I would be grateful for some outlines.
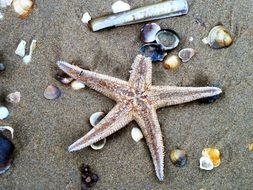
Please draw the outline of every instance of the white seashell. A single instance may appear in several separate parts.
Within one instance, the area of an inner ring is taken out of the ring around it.
[[[2,120],[8,117],[9,116],[9,112],[7,108],[3,106],[1,106],[0,109],[0,120]]]
[[[15,49],[15,54],[21,56],[19,57],[24,57],[25,55],[26,42],[23,40],[21,40],[17,47],[16,51]]]
[[[21,96],[20,92],[15,92],[10,94],[6,97],[6,101],[8,102],[13,103],[15,104],[20,102]]]
[[[103,139],[97,142],[90,145],[91,148],[95,150],[99,150],[103,148],[105,146],[106,142],[106,138]]]
[[[193,37],[189,37],[189,42],[193,42],[194,38]]]
[[[209,42],[208,37],[206,37],[202,39],[202,42],[205,44],[209,44]]]
[[[0,12],[0,19],[1,21],[4,17],[3,13]]]
[[[181,62],[185,62],[184,63],[189,61],[195,54],[195,50],[191,48],[185,48],[181,50],[180,50],[178,54],[178,57],[183,61]]]
[[[136,127],[134,127],[133,129],[132,127],[131,134],[132,138],[135,142],[139,142],[143,137],[143,135],[140,129]]]
[[[207,157],[204,156],[200,158],[200,167],[199,165],[200,169],[207,170],[211,170],[215,167],[214,166],[211,160]]]
[[[12,127],[8,126],[0,126],[0,131],[8,130],[11,134],[13,140],[14,136],[14,129]]]
[[[21,18],[26,18],[32,10],[33,2],[32,0],[13,0],[13,6],[15,11],[19,16]]]
[[[10,6],[13,0],[0,0],[0,8],[7,8],[5,7]]]
[[[131,6],[129,4],[122,1],[115,1],[117,2],[113,3],[111,8],[112,8],[113,13],[117,13],[129,10],[131,9]]]
[[[83,16],[81,20],[84,24],[88,24],[88,23],[91,19],[91,17],[89,13],[87,12],[83,14]]]
[[[71,86],[74,90],[78,90],[84,88],[85,88],[85,84],[84,84],[81,82],[77,80],[75,80],[71,82]]]
[[[93,113],[90,117],[89,122],[90,120],[90,123],[93,127],[97,125],[97,123],[99,123],[105,115],[105,113],[103,112],[97,112]]]
[[[32,42],[30,46],[29,54],[24,57],[23,58],[23,62],[26,64],[30,63],[32,58],[33,51],[35,50],[36,46],[36,40],[32,40]]]

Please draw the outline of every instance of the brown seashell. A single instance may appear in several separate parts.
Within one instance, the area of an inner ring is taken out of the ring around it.
[[[60,97],[61,93],[60,89],[56,86],[54,85],[50,85],[45,89],[44,93],[44,97],[49,100],[51,100],[56,99]]]
[[[202,156],[209,158],[212,162],[214,167],[218,167],[219,166],[221,162],[220,153],[218,149],[212,148],[204,148],[204,150],[202,152]]]
[[[13,2],[13,6],[15,11],[19,16],[20,18],[25,19],[31,12],[33,8],[33,1],[31,0],[14,0]]]
[[[165,69],[173,69],[177,68],[180,64],[181,62],[178,56],[174,55],[167,55],[164,59],[163,65]]]

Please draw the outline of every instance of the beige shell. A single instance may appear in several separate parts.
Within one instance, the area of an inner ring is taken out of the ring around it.
[[[248,147],[249,151],[253,152],[253,142],[251,145],[250,143]]]
[[[220,151],[218,149],[212,148],[204,148],[202,152],[202,156],[209,158],[212,162],[214,167],[218,167],[219,166],[221,162]]]
[[[6,97],[6,101],[10,103],[14,103],[15,104],[20,102],[21,97],[21,93],[17,91],[18,92],[11,93]]]
[[[132,139],[136,142],[139,142],[143,137],[143,135],[140,129],[136,127],[135,127],[134,128],[133,127],[131,131],[131,135]]]
[[[177,68],[180,64],[181,62],[178,56],[174,55],[168,55],[164,58],[163,65],[165,69],[173,69]]]
[[[219,25],[214,27],[213,27],[209,33],[208,37],[207,37],[202,40],[205,44],[209,44],[211,48],[217,49],[226,47],[230,46],[233,42],[232,36],[231,36],[230,32],[221,25]]]
[[[13,6],[15,11],[19,16],[20,18],[24,19],[31,13],[33,6],[33,1],[31,0],[13,0]]]
[[[195,50],[191,48],[185,48],[181,50],[180,50],[178,54],[178,57],[183,61],[181,62],[185,62],[184,63],[189,61],[195,54]]]

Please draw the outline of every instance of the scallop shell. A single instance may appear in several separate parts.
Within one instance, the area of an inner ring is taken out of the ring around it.
[[[44,97],[49,100],[53,100],[59,98],[61,94],[61,92],[59,88],[57,86],[53,85],[49,85],[45,90],[44,93]]]
[[[20,92],[15,92],[10,94],[6,97],[6,101],[10,103],[14,103],[15,104],[20,102],[21,96]]]
[[[143,135],[140,129],[136,127],[135,127],[134,128],[133,127],[131,131],[131,135],[132,139],[136,142],[139,142],[143,137]]]
[[[212,161],[207,157],[203,156],[202,158],[201,156],[199,163],[200,161],[200,167],[199,165],[200,169],[207,170],[212,170],[214,167]]]
[[[174,55],[168,55],[164,58],[163,65],[165,69],[173,69],[177,68],[180,64],[181,62],[178,56]]]
[[[0,120],[4,120],[5,119],[9,116],[9,112],[7,108],[3,106],[0,106]]]
[[[220,153],[218,149],[212,148],[204,148],[202,152],[202,156],[206,157],[210,159],[214,167],[218,167],[219,166],[221,162]]]
[[[181,62],[185,62],[184,63],[189,61],[195,54],[195,50],[191,48],[185,48],[181,50],[180,50],[178,54],[178,57],[183,61]]]
[[[202,40],[204,42],[202,43],[209,44],[211,48],[217,49],[222,48],[230,46],[233,42],[233,41],[232,37],[230,33],[224,26],[220,25],[213,27],[209,33],[208,37],[207,37]]]
[[[162,45],[163,50],[168,51],[173,49],[177,47],[180,41],[180,37],[178,35],[174,30],[168,29],[163,29],[159,31],[158,31],[156,35],[156,42],[161,45]]]
[[[179,149],[173,149],[175,150],[171,150],[169,154],[170,159],[174,165],[178,167],[182,167],[185,166],[185,165],[187,161],[187,156],[186,151]]]
[[[31,13],[33,6],[33,1],[31,0],[13,0],[13,6],[15,11],[19,16],[20,18],[24,19]]]

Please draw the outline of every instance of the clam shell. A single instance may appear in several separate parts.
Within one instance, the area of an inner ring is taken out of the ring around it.
[[[165,69],[173,69],[177,68],[180,64],[181,62],[178,56],[174,55],[168,55],[164,58],[163,65]]]
[[[195,54],[195,50],[191,48],[185,48],[181,50],[180,50],[178,54],[178,57],[183,61],[181,62],[185,62],[184,63],[189,61]]]
[[[132,139],[136,142],[139,142],[143,137],[143,135],[140,129],[136,127],[135,127],[134,128],[133,127],[131,131],[131,135]]]
[[[217,49],[226,47],[230,46],[233,42],[233,41],[232,37],[230,33],[224,26],[220,25],[213,27],[209,33],[208,37],[203,39],[202,41],[205,43],[209,44],[211,48]]]
[[[106,142],[106,138],[103,139],[97,142],[90,145],[91,148],[95,150],[99,150],[103,148],[105,146]]]
[[[201,156],[199,163],[200,161],[200,167],[199,165],[200,169],[207,170],[212,170],[214,167],[212,161],[207,157],[203,156],[202,158]]]
[[[4,120],[5,119],[9,116],[9,112],[7,108],[3,106],[0,106],[0,120]]]
[[[12,2],[15,11],[19,16],[20,18],[24,19],[31,13],[33,6],[33,1],[31,0],[13,0],[13,4]]]
[[[26,42],[23,40],[21,40],[17,47],[16,51],[15,49],[15,54],[21,56],[19,57],[24,57],[25,55]]]
[[[152,61],[163,61],[164,57],[166,56],[166,52],[164,52],[162,46],[160,44],[152,43],[148,43],[150,44],[145,44],[141,46],[140,50],[141,54],[145,56],[146,57],[150,57]]]
[[[174,31],[170,29],[163,29],[159,31],[158,31],[156,35],[156,42],[161,45],[162,45],[162,48],[166,51],[172,50],[173,49],[177,47],[180,41],[180,39],[177,33]]]
[[[71,87],[75,90],[79,90],[85,88],[85,84],[84,84],[81,82],[77,80],[73,80],[71,83]]]
[[[148,23],[144,25],[141,30],[140,34],[140,38],[142,42],[146,43],[150,43],[155,41],[156,39],[156,35],[159,30],[161,30],[160,26],[158,24],[154,23]]]
[[[112,8],[113,13],[117,13],[129,10],[131,9],[131,6],[129,4],[119,0],[120,1],[116,1],[116,2],[112,4],[111,8]]]
[[[8,130],[11,134],[13,140],[14,136],[14,129],[12,127],[8,126],[0,126],[0,131]]]
[[[207,157],[210,159],[214,167],[218,167],[219,166],[221,162],[220,153],[218,149],[212,148],[204,148],[202,152],[202,156]]]
[[[6,68],[6,66],[2,63],[0,63],[0,72],[5,70]]]
[[[6,101],[10,103],[14,103],[15,104],[20,102],[21,96],[20,92],[15,92],[10,94],[6,97]]]
[[[0,8],[7,8],[5,7],[10,6],[13,0],[0,0]]]
[[[53,85],[49,85],[45,90],[44,93],[44,97],[49,100],[53,100],[59,98],[61,94],[61,92],[59,88],[57,86]]]
[[[186,151],[179,149],[173,149],[175,150],[171,150],[169,154],[170,159],[173,164],[178,167],[182,167],[185,166],[185,165],[187,161],[187,156]]]

